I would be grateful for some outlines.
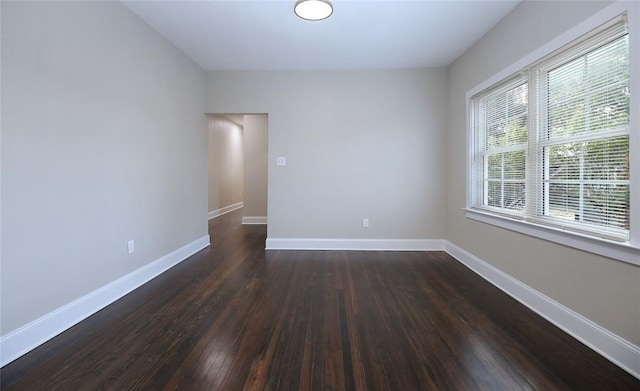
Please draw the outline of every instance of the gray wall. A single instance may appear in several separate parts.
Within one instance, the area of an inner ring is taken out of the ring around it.
[[[205,73],[118,2],[12,3],[2,1],[2,222],[1,331],[3,335],[147,264],[186,244],[207,235],[207,122],[203,111]],[[136,240],[136,253],[127,255],[128,239]]]
[[[207,112],[269,113],[268,237],[273,238],[322,238],[429,239],[444,238],[445,228],[445,158],[442,146],[446,144],[444,128],[446,105],[446,69],[413,69],[408,70],[355,71],[253,72],[208,72],[206,108]],[[276,156],[287,156],[287,167],[275,167]],[[362,229],[362,221],[365,217],[370,219],[370,228]]]
[[[244,150],[244,202],[243,217],[261,217],[263,218],[267,216],[267,203],[268,171],[267,167],[268,161],[268,116],[263,114],[256,115],[244,115],[244,124],[243,142]]]
[[[466,219],[463,210],[465,205],[466,119],[465,95],[467,91],[585,19],[608,4],[603,2],[523,2],[510,14],[460,58],[449,67],[448,84],[448,158],[446,165],[448,172],[447,239],[510,275],[633,343],[640,346],[640,267],[624,263]]]
[[[244,166],[243,127],[227,119],[223,116],[213,115],[209,118],[209,213],[217,210],[243,201],[244,185],[243,176]]]

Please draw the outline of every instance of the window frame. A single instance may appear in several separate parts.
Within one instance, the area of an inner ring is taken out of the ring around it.
[[[478,199],[477,188],[478,179],[476,169],[477,148],[474,127],[474,97],[491,87],[506,83],[516,75],[574,41],[590,33],[609,21],[626,13],[628,26],[629,45],[630,88],[632,92],[630,107],[630,145],[630,182],[629,187],[632,200],[640,200],[640,9],[640,5],[633,2],[618,1],[601,10],[584,21],[473,88],[466,93],[467,115],[467,137],[466,198],[465,214],[467,218],[524,234],[640,266],[640,202],[630,202],[630,225],[628,242],[621,242],[533,222],[519,216],[492,211],[488,208],[473,208]],[[526,195],[528,200],[535,196],[537,185],[526,187]],[[537,160],[528,152],[526,164],[535,170]],[[530,128],[537,125],[531,122],[538,120],[529,114]]]

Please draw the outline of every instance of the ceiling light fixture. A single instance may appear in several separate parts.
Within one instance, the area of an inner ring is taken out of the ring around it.
[[[299,0],[295,3],[294,10],[295,14],[299,17],[303,19],[313,21],[317,21],[325,19],[332,15],[333,11],[333,7],[331,1],[327,0]]]

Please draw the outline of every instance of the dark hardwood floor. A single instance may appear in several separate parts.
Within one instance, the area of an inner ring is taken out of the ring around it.
[[[52,340],[1,369],[1,390],[416,390],[640,390],[639,381],[538,316],[442,252],[264,251],[265,226],[240,226],[240,210],[209,221],[213,246],[204,250]]]

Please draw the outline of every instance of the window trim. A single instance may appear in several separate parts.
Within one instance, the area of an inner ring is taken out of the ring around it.
[[[629,242],[618,242],[565,230],[561,228],[542,225],[502,214],[494,214],[487,210],[473,208],[474,184],[477,178],[474,168],[475,144],[473,124],[473,97],[486,89],[505,82],[518,73],[543,59],[559,49],[592,31],[608,21],[622,14],[627,13],[629,40],[629,55],[631,72],[630,79],[630,90],[636,92],[631,96],[630,143],[630,194],[640,195],[640,131],[640,59],[640,4],[633,2],[617,1],[598,12],[587,19],[494,75],[466,92],[467,146],[466,179],[466,201],[465,214],[467,218],[564,245],[640,266],[640,203],[631,203],[630,208],[631,228],[629,232]]]

